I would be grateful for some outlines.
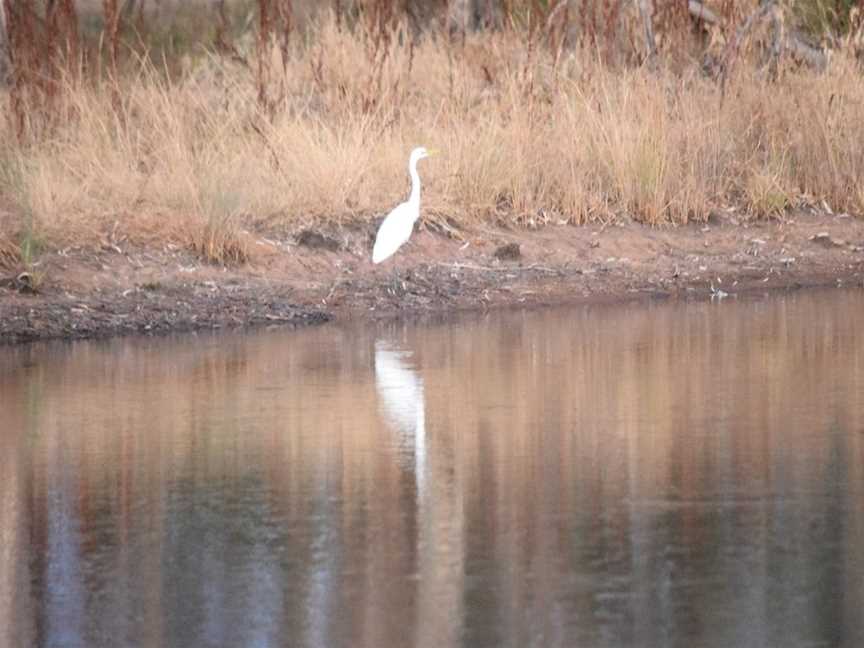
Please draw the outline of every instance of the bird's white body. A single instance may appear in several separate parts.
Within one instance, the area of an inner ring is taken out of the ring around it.
[[[404,243],[408,241],[413,231],[414,225],[419,215],[419,205],[414,206],[409,202],[404,202],[394,208],[381,224],[377,233],[372,256],[373,263],[378,264],[394,254]]]
[[[413,150],[409,159],[409,172],[412,182],[412,188],[408,201],[401,203],[391,211],[382,223],[377,232],[372,257],[373,263],[378,264],[391,256],[410,238],[415,223],[419,217],[420,209],[420,180],[417,170],[417,162],[431,154],[425,148],[420,147]]]

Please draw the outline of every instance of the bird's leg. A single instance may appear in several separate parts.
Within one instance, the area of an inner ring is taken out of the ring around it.
[[[400,295],[405,295],[405,279],[402,274],[404,269],[396,265],[396,286],[398,290]]]
[[[406,270],[404,266],[398,262],[394,262],[394,283],[396,294],[402,296],[407,292],[407,282],[410,276],[410,270]]]
[[[400,292],[400,281],[397,262],[394,260],[392,268],[391,277],[391,291],[394,296],[398,296]]]

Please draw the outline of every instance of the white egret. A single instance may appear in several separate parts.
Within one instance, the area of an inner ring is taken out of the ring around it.
[[[412,183],[411,192],[408,200],[400,204],[392,210],[384,220],[378,230],[373,248],[372,261],[377,264],[392,256],[410,237],[415,223],[419,217],[420,211],[420,194],[421,184],[417,169],[417,163],[422,159],[435,154],[436,150],[428,150],[424,147],[418,147],[411,152],[409,160],[409,172]]]

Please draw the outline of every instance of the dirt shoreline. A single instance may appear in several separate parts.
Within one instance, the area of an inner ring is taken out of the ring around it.
[[[367,225],[262,236],[249,234],[253,261],[235,269],[204,265],[182,247],[158,250],[113,242],[99,250],[70,249],[44,255],[30,273],[39,283],[37,294],[30,294],[29,280],[16,269],[0,270],[0,346],[49,339],[75,339],[268,326],[302,326],[335,319],[372,318],[463,310],[615,301],[646,297],[725,299],[756,290],[773,290],[827,285],[864,286],[864,220],[809,209],[778,221],[739,221],[734,212],[715,216],[706,224],[658,228],[626,223],[604,226],[555,226],[534,231],[487,228],[450,237],[423,227],[393,261],[374,267],[368,259],[374,227]]]

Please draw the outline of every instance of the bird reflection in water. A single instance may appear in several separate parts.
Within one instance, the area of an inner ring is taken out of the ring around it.
[[[398,460],[405,470],[413,470],[416,493],[416,514],[417,525],[415,574],[417,611],[414,644],[421,647],[459,645],[464,615],[463,605],[464,549],[463,507],[457,471],[450,458],[435,451],[435,436],[427,436],[424,384],[421,375],[410,364],[411,352],[396,349],[380,339],[375,345],[375,380],[382,417],[395,434]]]
[[[376,386],[385,419],[398,435],[399,458],[405,468],[414,470],[418,496],[423,495],[426,463],[426,441],[424,388],[422,378],[405,362],[412,354],[408,351],[393,350],[386,342],[380,340],[375,343],[375,378]]]

